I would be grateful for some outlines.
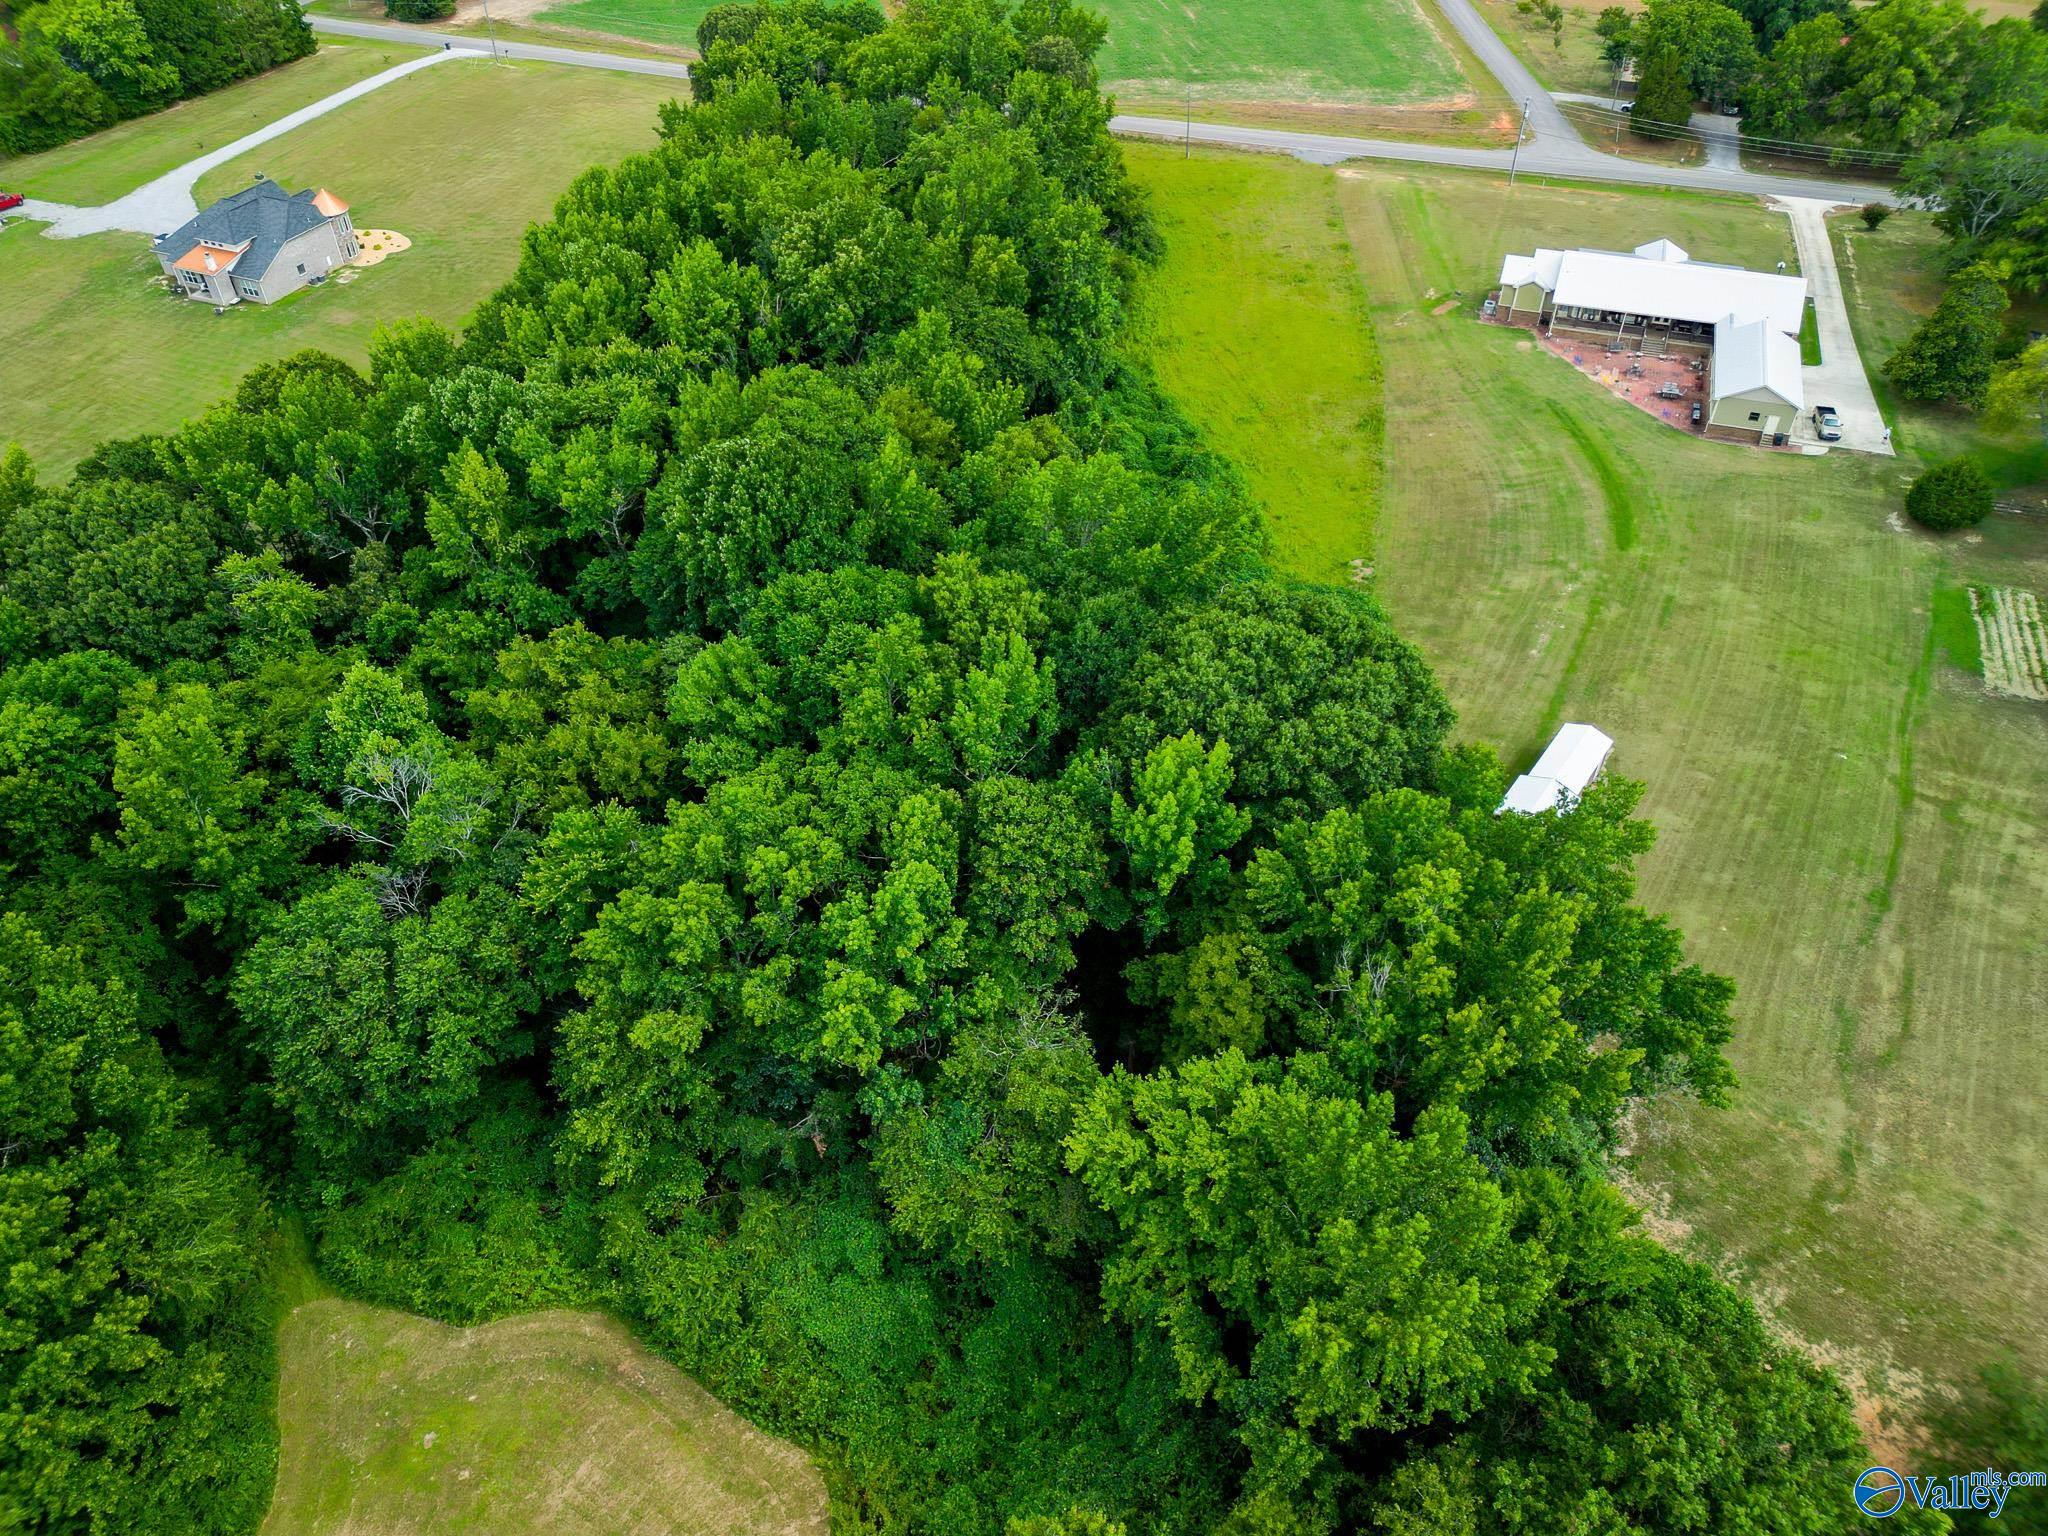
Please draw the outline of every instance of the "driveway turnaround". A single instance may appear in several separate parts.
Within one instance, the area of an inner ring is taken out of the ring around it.
[[[1772,197],[1771,204],[1790,216],[1800,264],[1815,309],[1822,363],[1802,370],[1802,386],[1808,412],[1795,424],[1795,441],[1818,443],[1810,411],[1817,405],[1834,405],[1841,418],[1841,447],[1887,456],[1894,452],[1859,353],[1848,316],[1832,246],[1824,220],[1832,202],[1798,197]]]
[[[20,209],[24,218],[48,222],[47,237],[68,238],[112,231],[129,231],[156,237],[181,226],[198,213],[192,190],[202,175],[271,140],[402,77],[447,60],[455,55],[437,50],[388,69],[296,111],[158,177],[113,202],[96,207],[80,207],[30,200]]]

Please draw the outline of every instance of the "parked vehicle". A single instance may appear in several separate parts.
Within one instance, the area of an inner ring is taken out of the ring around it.
[[[1840,418],[1835,407],[1824,405],[1815,407],[1812,414],[1818,437],[1823,441],[1832,442],[1841,440],[1842,435]]]
[[[0,212],[4,212],[20,206],[25,202],[25,195],[17,193],[0,192]]]

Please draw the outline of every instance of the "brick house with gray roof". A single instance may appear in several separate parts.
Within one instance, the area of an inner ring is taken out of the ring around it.
[[[273,302],[355,258],[359,249],[347,205],[323,188],[290,193],[269,179],[263,179],[212,204],[175,232],[159,237],[153,244],[167,278],[187,297],[218,305]]]

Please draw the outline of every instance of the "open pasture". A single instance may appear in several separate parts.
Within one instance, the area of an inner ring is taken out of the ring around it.
[[[2005,1350],[2048,1369],[2048,1342],[2033,1324],[2048,1304],[2048,965],[2038,917],[2048,909],[2048,761],[2043,704],[1987,691],[1965,594],[1972,586],[2048,594],[2048,522],[2006,510],[1973,534],[1936,540],[1902,520],[1903,463],[1767,453],[1693,439],[1614,399],[1516,331],[1473,319],[1503,251],[1544,244],[1619,247],[1667,234],[1705,259],[1766,267],[1791,254],[1787,221],[1752,202],[1372,166],[1323,171],[1275,159],[1137,148],[1132,163],[1153,190],[1170,251],[1146,314],[1159,372],[1268,501],[1283,561],[1311,577],[1368,580],[1439,672],[1470,738],[1524,767],[1560,721],[1589,720],[1617,737],[1617,769],[1648,784],[1643,810],[1662,833],[1643,870],[1643,898],[1680,924],[1694,958],[1737,979],[1737,1104],[1725,1113],[1665,1103],[1641,1118],[1631,1161],[1635,1184],[1664,1232],[1742,1280],[1781,1324],[1908,1417],[1934,1388]]]
[[[754,1428],[607,1319],[588,1313],[550,1310],[466,1330],[332,1296],[306,1302],[285,1316],[280,1339],[280,1477],[262,1536],[434,1536],[462,1532],[519,1536],[826,1536],[825,1485],[801,1451]]]

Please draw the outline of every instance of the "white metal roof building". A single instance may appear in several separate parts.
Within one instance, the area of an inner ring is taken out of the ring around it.
[[[1715,405],[1730,397],[1765,389],[1786,401],[1796,412],[1803,409],[1802,360],[1797,337],[1775,328],[1770,320],[1760,319],[1741,322],[1732,313],[1716,326],[1710,394]]]
[[[1629,251],[1537,249],[1532,255],[1508,254],[1499,274],[1504,304],[1511,314],[1532,314],[1594,340],[1609,332],[1614,345],[1640,345],[1646,337],[1667,336],[1671,342],[1709,349],[1712,361],[1708,384],[1710,428],[1726,421],[1763,422],[1756,436],[1804,409],[1801,359],[1797,339],[1806,307],[1806,281],[1801,277],[1696,261],[1670,239],[1657,239]],[[1722,409],[1724,402],[1761,408],[1755,413]]]
[[[1574,803],[1602,770],[1614,746],[1612,739],[1593,726],[1569,722],[1561,727],[1531,770],[1514,781],[1500,805],[1499,812],[1512,811],[1523,814],[1535,814],[1559,808],[1561,799]]]

